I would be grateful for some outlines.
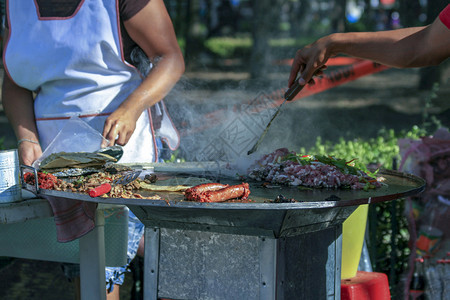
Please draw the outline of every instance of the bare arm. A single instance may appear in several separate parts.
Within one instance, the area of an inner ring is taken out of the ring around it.
[[[144,51],[151,60],[158,58],[158,62],[152,71],[144,80],[140,86],[132,93],[106,121],[104,126],[103,135],[113,144],[116,136],[120,135],[115,143],[123,145],[126,144],[134,131],[136,122],[143,111],[158,102],[166,96],[184,72],[184,60],[180,49],[178,45],[172,23],[162,0],[152,0],[143,9],[130,19],[124,22],[125,27],[130,36]]]
[[[297,51],[291,71],[289,79],[289,87],[293,83],[298,73],[301,73],[303,80],[299,83],[303,84],[311,80],[315,70],[325,65],[329,58],[338,54],[345,54],[351,56],[372,60],[379,63],[399,68],[421,67],[433,65],[437,65],[450,56],[450,30],[437,18],[433,23],[425,27],[414,27],[388,31],[372,32],[342,33],[332,34],[322,38],[298,51]]]
[[[38,135],[34,113],[34,102],[31,91],[17,86],[5,73],[4,75],[2,89],[2,104],[6,115],[15,133],[17,140],[26,139],[38,142]],[[26,141],[23,141],[18,147],[19,161],[23,164],[30,165],[43,154],[40,145]],[[8,29],[5,29],[5,36],[8,36]]]

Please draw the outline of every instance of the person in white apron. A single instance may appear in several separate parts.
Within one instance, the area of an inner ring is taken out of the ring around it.
[[[2,99],[5,112],[15,132],[18,142],[19,158],[22,164],[31,165],[43,152],[71,116],[78,116],[108,139],[110,145],[117,144],[124,145],[124,154],[120,162],[152,162],[158,160],[155,137],[150,108],[162,100],[184,72],[184,61],[174,33],[172,23],[162,0],[66,0],[60,7],[71,10],[64,15],[46,15],[46,7],[52,7],[53,2],[46,0],[6,1],[7,25],[3,59],[5,70]],[[121,30],[125,30],[150,59],[159,61],[151,72],[143,80],[140,71],[124,59]],[[163,121],[159,131],[169,147],[175,149],[179,143],[179,137],[162,104],[163,110],[159,109]],[[133,5],[137,2],[148,2],[127,20],[122,20],[119,9],[127,1]]]

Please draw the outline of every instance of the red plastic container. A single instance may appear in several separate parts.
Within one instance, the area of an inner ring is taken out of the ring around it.
[[[348,279],[341,280],[341,300],[387,300],[391,299],[389,287],[388,279],[387,275],[383,273],[358,271],[355,277]]]

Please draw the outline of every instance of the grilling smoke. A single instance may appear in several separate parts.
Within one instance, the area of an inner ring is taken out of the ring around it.
[[[181,136],[181,156],[188,161],[210,161],[231,162],[245,156],[246,161],[251,160],[255,154],[249,157],[247,153],[255,144],[278,107],[276,102],[278,95],[276,96],[262,92],[249,96],[250,92],[245,93],[243,89],[225,89],[208,95],[206,99],[197,99],[195,92],[189,93],[194,87],[186,78],[182,78],[165,102],[169,109],[170,115],[176,124]],[[200,86],[194,86],[198,91]]]

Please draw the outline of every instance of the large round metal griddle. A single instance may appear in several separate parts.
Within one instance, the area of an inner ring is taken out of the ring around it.
[[[250,198],[253,202],[201,203],[184,201],[184,195],[180,192],[139,192],[145,196],[158,195],[164,200],[109,198],[92,198],[88,195],[50,190],[41,190],[40,194],[45,198],[73,199],[101,203],[124,205],[128,206],[139,219],[147,226],[153,227],[200,230],[227,233],[252,235],[283,236],[290,236],[322,229],[334,224],[341,223],[354,211],[358,205],[375,203],[392,200],[414,195],[424,191],[426,181],[416,176],[399,172],[386,170],[378,173],[378,177],[384,177],[386,185],[380,188],[366,191],[362,190],[306,189],[283,186],[272,188],[263,188],[261,182],[249,181],[251,193]],[[165,171],[163,177],[171,176],[179,178],[180,184],[186,176],[196,176],[194,172],[188,175],[184,170],[183,174],[176,172],[169,173]],[[280,194],[287,198],[292,198],[298,201],[294,203],[270,203]],[[242,182],[224,176],[223,178],[216,178],[220,183],[235,184]]]

